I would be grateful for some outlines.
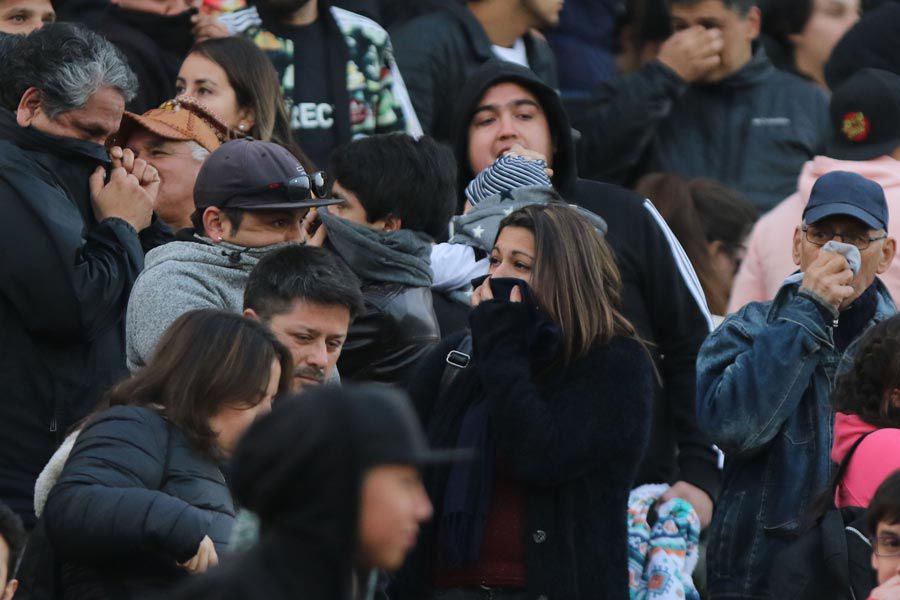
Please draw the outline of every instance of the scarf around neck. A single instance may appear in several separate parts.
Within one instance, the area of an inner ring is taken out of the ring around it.
[[[319,208],[319,214],[327,231],[328,244],[363,282],[376,283],[394,283],[412,287],[431,287],[433,280],[430,264],[431,242],[425,234],[406,230],[389,232],[376,230],[332,215],[325,209]]]

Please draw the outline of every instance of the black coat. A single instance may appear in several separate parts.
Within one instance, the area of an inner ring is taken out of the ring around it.
[[[400,384],[407,381],[414,367],[440,339],[440,329],[433,309],[431,289],[427,287],[413,287],[391,283],[366,283],[362,288],[366,311],[352,322],[338,362],[338,369],[342,378],[358,381],[371,381]]]
[[[686,84],[669,68],[657,61],[602,86],[594,100],[594,107],[584,113],[574,125],[584,134],[579,162],[583,176],[610,182],[631,185],[643,174],[656,171],[674,172],[687,178],[702,177],[712,178],[743,193],[759,208],[766,211],[797,190],[797,178],[804,163],[822,152],[831,132],[827,95],[812,83],[774,68],[760,47],[750,62],[734,74],[713,85]]]
[[[489,87],[499,82],[512,81],[522,85],[537,97],[547,116],[556,144],[553,166],[553,185],[566,201],[576,204],[602,217],[608,225],[606,239],[615,255],[622,278],[622,311],[644,339],[651,342],[664,387],[657,390],[649,445],[636,483],[651,483],[685,481],[706,491],[714,500],[718,493],[721,477],[712,443],[697,427],[695,406],[696,372],[695,363],[699,349],[712,327],[702,289],[682,248],[650,201],[622,187],[578,178],[575,166],[575,147],[570,125],[559,96],[526,69],[514,64],[494,61],[483,67],[468,81],[459,98],[455,146],[458,165],[460,191],[474,178],[468,159],[467,123],[473,108]]]
[[[193,13],[189,11],[176,15],[166,16],[123,9],[115,5],[110,5],[97,26],[97,30],[121,50],[138,79],[139,89],[137,96],[128,103],[128,110],[140,114],[156,107],[175,96],[175,83],[180,66],[194,43],[190,19]]]
[[[183,434],[151,408],[116,406],[92,419],[80,434],[58,481],[49,495],[44,514],[47,535],[62,569],[61,583],[63,599],[107,598],[145,598],[169,586],[188,575],[176,564],[194,557],[205,534],[213,540],[220,558],[226,549],[235,513],[235,508],[223,475],[216,463],[193,448]]]
[[[564,366],[553,367],[536,381],[527,351],[530,313],[520,304],[489,300],[471,312],[473,364],[459,373],[444,390],[441,384],[448,352],[458,346],[463,334],[448,337],[423,362],[409,388],[433,446],[444,446],[456,440],[463,414],[447,415],[448,406],[468,406],[455,396],[472,389],[476,379],[488,400],[490,427],[498,454],[508,466],[512,478],[524,488],[526,507],[526,579],[529,599],[544,597],[571,600],[628,598],[626,510],[628,497],[649,431],[653,384],[651,361],[644,348],[635,340],[618,337]],[[437,517],[421,531],[418,545],[389,594],[393,600],[424,599],[432,583]],[[438,516],[446,487],[446,471],[432,472],[425,483]]]
[[[0,110],[0,390],[0,431],[5,442],[0,445],[0,499],[11,506],[30,525],[34,524],[33,495],[35,479],[52,455],[64,432],[93,409],[108,386],[125,374],[123,319],[130,290],[145,261],[140,240],[133,228],[121,219],[107,219],[97,224],[92,211],[87,179],[96,167],[109,161],[101,145],[42,134],[31,128],[19,128],[11,111]]]
[[[414,19],[391,32],[396,59],[417,115],[425,133],[441,141],[451,142],[454,136],[453,126],[454,112],[461,90],[467,79],[479,66],[496,57],[493,52],[491,41],[470,10],[462,3],[448,3],[445,10]],[[557,87],[556,64],[552,51],[546,42],[530,34],[525,34],[525,41],[529,65],[541,80],[551,87]]]

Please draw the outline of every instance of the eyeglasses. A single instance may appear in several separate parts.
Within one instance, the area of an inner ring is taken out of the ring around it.
[[[221,201],[220,208],[227,208],[229,202],[236,197],[243,197],[270,192],[277,190],[282,190],[287,194],[289,201],[298,203],[310,200],[313,194],[317,199],[326,198],[330,192],[326,173],[321,170],[310,175],[305,174],[291,179],[286,182],[274,182],[263,187],[249,190],[242,190]]]
[[[876,537],[872,540],[873,544],[873,551],[878,557],[887,558],[893,558],[900,557],[900,538],[893,536]]]
[[[822,246],[828,242],[836,238],[840,238],[843,243],[851,244],[861,251],[866,249],[874,242],[882,240],[888,237],[886,233],[877,237],[870,237],[866,234],[839,233],[832,230],[819,229],[813,226],[804,226],[800,229],[805,233],[806,240],[815,245]]]

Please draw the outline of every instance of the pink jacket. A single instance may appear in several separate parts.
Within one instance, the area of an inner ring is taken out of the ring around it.
[[[747,254],[735,279],[729,303],[728,312],[734,312],[750,301],[765,301],[774,298],[784,279],[797,270],[792,258],[792,242],[794,229],[801,223],[803,211],[815,181],[821,176],[829,172],[839,170],[854,172],[877,182],[884,188],[893,223],[900,223],[900,161],[887,156],[872,160],[859,162],[841,161],[822,156],[818,156],[804,165],[798,181],[798,191],[779,204],[757,222],[747,243]],[[895,260],[889,270],[880,277],[894,298],[900,298],[900,260]]]
[[[838,508],[849,506],[868,507],[876,490],[885,479],[900,467],[900,429],[888,428],[880,429],[865,422],[856,415],[837,413],[834,426],[834,440],[831,457],[834,462],[839,464],[856,441],[863,434],[873,431],[859,446],[852,457],[836,495],[835,501]]]

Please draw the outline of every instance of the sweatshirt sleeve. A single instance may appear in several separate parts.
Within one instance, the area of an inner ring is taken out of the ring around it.
[[[700,347],[713,327],[713,322],[707,306],[704,293],[688,257],[670,229],[649,200],[644,200],[643,242],[644,290],[654,340],[661,358],[660,369],[663,381],[663,394],[672,416],[674,430],[678,448],[678,480],[684,481],[702,489],[714,499],[718,494],[721,476],[718,466],[718,454],[711,441],[698,427],[696,413],[696,361]]]
[[[593,108],[584,112],[573,125],[582,133],[581,159],[578,172],[591,179],[623,184],[629,183],[634,177],[647,149],[652,142],[659,126],[669,115],[673,105],[685,91],[687,85],[672,70],[658,61],[653,61],[635,73],[620,77],[613,81],[605,84],[599,89],[593,101]]]

